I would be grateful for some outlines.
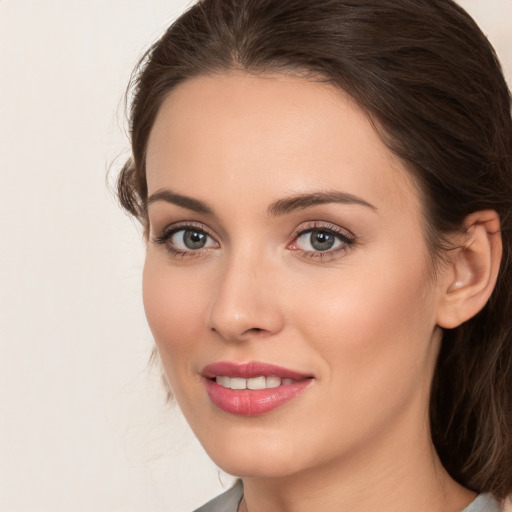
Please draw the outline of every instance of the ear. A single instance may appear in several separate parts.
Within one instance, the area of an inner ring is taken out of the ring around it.
[[[437,324],[441,327],[449,329],[454,328],[476,315],[485,305],[491,295],[497,280],[502,253],[502,242],[500,228],[500,222],[498,214],[492,210],[486,210],[473,213],[466,218],[464,223],[465,231],[460,236],[460,242],[457,248],[451,251],[450,261],[443,275],[441,286],[442,295],[440,300],[437,318]]]

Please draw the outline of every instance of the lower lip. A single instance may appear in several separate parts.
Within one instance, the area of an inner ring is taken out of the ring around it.
[[[211,379],[206,379],[206,390],[212,402],[220,409],[225,412],[237,415],[246,416],[255,416],[264,414],[270,412],[283,405],[290,402],[304,392],[315,379],[305,379],[292,384],[279,386],[280,387],[257,390],[235,390],[221,386]]]

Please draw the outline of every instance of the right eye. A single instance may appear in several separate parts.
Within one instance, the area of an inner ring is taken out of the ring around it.
[[[192,226],[187,227],[181,227],[167,230],[161,235],[154,238],[155,243],[165,245],[171,254],[176,254],[185,256],[190,253],[197,252],[203,249],[218,248],[218,244],[205,230]]]
[[[168,239],[178,250],[196,250],[211,247],[215,247],[216,245],[212,238],[206,232],[196,229],[182,229],[176,232]]]

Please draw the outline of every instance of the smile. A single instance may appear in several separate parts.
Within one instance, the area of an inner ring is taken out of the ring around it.
[[[252,416],[261,415],[272,411],[279,407],[292,401],[304,392],[315,380],[313,376],[269,364],[256,362],[240,364],[228,362],[221,362],[206,366],[202,372],[207,393],[212,403],[222,411],[232,414],[246,416]]]
[[[288,378],[281,379],[280,377],[272,376],[267,377],[263,376],[260,376],[247,379],[239,377],[218,376],[214,379],[216,383],[225,388],[237,390],[242,390],[246,389],[253,390],[269,389],[276,388],[282,385],[290,385],[296,382],[298,382]]]

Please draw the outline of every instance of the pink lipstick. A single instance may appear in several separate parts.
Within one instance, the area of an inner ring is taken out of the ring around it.
[[[313,376],[294,371],[286,368],[259,362],[252,362],[240,364],[229,362],[218,362],[206,366],[201,372],[205,380],[206,390],[212,402],[220,409],[228,413],[246,416],[253,416],[267,413],[289,402],[301,394],[314,380]]]

